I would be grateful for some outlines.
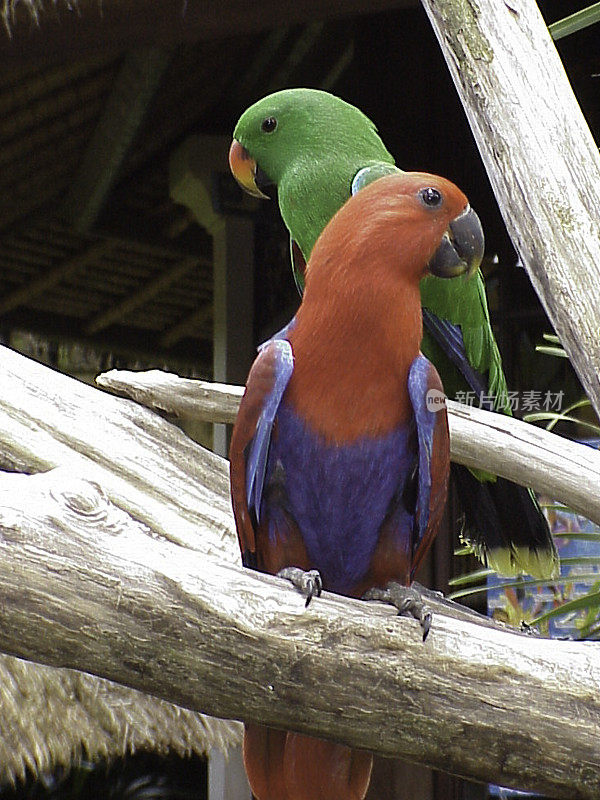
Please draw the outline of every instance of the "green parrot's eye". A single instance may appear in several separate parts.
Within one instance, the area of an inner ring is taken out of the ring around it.
[[[441,194],[436,188],[428,187],[420,190],[419,195],[422,201],[426,206],[433,207],[439,207],[442,203],[443,199]]]
[[[263,132],[270,133],[274,131],[277,126],[277,122],[276,118],[272,117],[268,117],[263,120],[261,125],[261,129]]]

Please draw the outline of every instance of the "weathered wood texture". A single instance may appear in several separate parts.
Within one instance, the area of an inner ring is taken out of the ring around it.
[[[207,422],[234,423],[240,403],[245,387],[184,378],[172,373],[167,373],[160,370],[139,371],[119,370],[114,369],[97,376],[96,382],[99,386],[112,392],[123,394],[148,407],[183,417],[187,416]]]
[[[535,788],[557,797],[596,797],[600,789],[600,663],[597,644],[547,641],[511,632],[450,603],[430,599],[434,614],[432,633],[423,646],[416,622],[397,618],[389,608],[328,596],[305,610],[303,599],[281,581],[236,567],[237,555],[228,497],[225,462],[185,439],[173,426],[144,409],[70,380],[9,351],[0,349],[0,441],[4,459],[35,472],[60,467],[41,476],[5,474],[0,481],[0,529],[4,553],[0,565],[0,649],[57,666],[81,668],[208,714],[257,720],[331,737],[384,754],[400,756],[472,778]]]
[[[600,302],[600,157],[535,0],[422,0],[441,46],[470,123],[511,238],[596,411],[600,414],[600,329],[597,321]]]
[[[388,755],[398,755],[469,777],[534,788],[556,797],[595,798],[600,791],[600,663],[597,644],[543,640],[490,626],[451,618],[437,611],[427,643],[423,644],[418,623],[396,617],[390,608],[327,596],[304,608],[304,600],[283,581],[228,565],[155,534],[144,521],[114,505],[98,484],[79,478],[67,467],[34,476],[4,474],[0,480],[0,527],[3,557],[0,561],[0,647],[15,654],[57,666],[83,669],[196,710],[224,717],[240,717],[330,737]]]
[[[97,390],[52,371],[5,348],[0,348],[0,465],[5,469],[29,472],[43,471],[60,464],[71,477],[86,474],[107,488],[115,502],[147,510],[157,534],[163,527],[173,539],[215,552],[222,561],[238,559],[230,517],[227,476],[222,461],[206,455],[202,480],[196,470],[195,446],[173,426],[161,424],[160,418],[127,401],[118,401]],[[0,783],[50,770],[58,765],[67,767],[85,757],[115,757],[144,748],[182,753],[205,753],[214,747],[225,749],[240,742],[240,725],[208,718],[94,676],[22,661],[0,654]],[[27,592],[25,574],[18,572],[24,596]],[[212,533],[205,541],[201,532],[208,527]],[[171,510],[180,501],[185,510]]]
[[[597,450],[568,440],[516,419],[448,401],[451,454],[453,460],[466,466],[483,468],[532,488],[556,500],[560,500],[588,518],[600,524],[600,454]],[[145,405],[175,414],[210,421],[233,422],[244,388],[187,379],[159,371],[137,372],[113,370],[98,376],[97,381],[102,387],[126,394]]]
[[[469,467],[484,467],[494,473],[529,487],[556,501],[560,501],[600,525],[600,452],[594,448],[574,442],[527,423],[512,418],[448,401],[452,459]]]
[[[40,472],[59,466],[68,467],[73,473],[97,481],[116,505],[134,514],[172,541],[231,562],[237,560],[232,525],[226,462],[193,442],[179,429],[132,402],[116,398],[47,368],[4,347],[0,347],[0,468],[22,472]]]

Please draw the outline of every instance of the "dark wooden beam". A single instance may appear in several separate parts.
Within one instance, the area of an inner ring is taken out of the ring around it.
[[[322,0],[263,0],[253,3],[237,0],[224,3],[220,0],[163,0],[159,3],[149,0],[105,0],[100,4],[95,0],[80,0],[76,3],[59,0],[55,3],[49,0],[34,5],[43,7],[36,23],[26,7],[34,4],[33,0],[16,4],[15,19],[9,22],[10,33],[0,27],[0,61],[61,58],[97,51],[117,52],[147,45],[162,46],[184,42],[255,33],[282,25],[289,25],[324,19],[419,5],[415,0],[338,0],[336,4]]]
[[[57,163],[53,163],[40,170],[25,183],[17,187],[12,187],[13,191],[5,191],[5,200],[0,205],[0,231],[9,230],[17,223],[21,225],[28,219],[37,219],[45,216],[46,212],[55,210],[57,199],[66,188],[71,173],[75,165],[76,156],[72,155]]]
[[[193,312],[161,334],[160,339],[160,344],[166,348],[171,348],[178,342],[187,337],[194,336],[206,322],[212,318],[213,314],[213,308],[211,302],[199,307]]]
[[[197,265],[199,260],[190,256],[183,259],[164,271],[133,294],[90,320],[85,327],[85,333],[91,335],[117,322],[125,319],[130,312],[143,305],[173,284]],[[175,340],[165,342],[165,346],[170,346]]]
[[[305,59],[310,49],[316,42],[323,32],[325,25],[323,20],[318,20],[308,24],[301,30],[294,43],[290,47],[288,54],[278,70],[271,77],[271,79],[264,92],[265,94],[274,91],[290,83],[291,76],[300,63]]]
[[[131,51],[125,58],[95,131],[83,157],[64,204],[61,215],[78,232],[87,232],[92,228],[118,175],[124,159],[168,66],[171,56],[167,49],[152,47]]]
[[[109,229],[98,232],[97,236],[109,241],[116,250],[124,250],[129,253],[167,261],[181,260],[189,255],[204,266],[209,266],[208,261],[198,256],[198,248],[178,241],[176,245],[159,235],[152,237],[146,235],[142,236],[137,235],[137,231],[127,230],[124,224],[118,232]],[[38,223],[39,227],[27,229],[27,238],[38,243],[45,242],[62,245],[72,242],[74,235],[71,229],[56,221],[44,219]],[[212,285],[209,278],[207,285]]]
[[[76,254],[72,257],[56,265],[36,279],[13,291],[0,299],[0,316],[28,303],[32,299],[53,287],[76,272],[97,261],[110,250],[112,245],[106,239],[91,245],[84,250]]]

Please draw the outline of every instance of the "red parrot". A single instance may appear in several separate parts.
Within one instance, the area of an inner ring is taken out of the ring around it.
[[[352,197],[335,215],[316,242],[307,267],[305,294],[295,318],[279,337],[264,344],[251,369],[233,433],[230,451],[232,501],[243,563],[248,567],[289,578],[309,599],[323,589],[354,597],[386,597],[402,611],[420,619],[425,639],[431,619],[418,594],[409,586],[435,535],[445,504],[449,471],[448,426],[442,386],[435,368],[420,352],[422,325],[419,282],[428,272],[445,278],[475,271],[481,260],[484,242],[480,224],[463,193],[445,178],[419,173],[399,173],[379,179]],[[367,792],[372,764],[371,754],[312,737],[247,723],[244,741],[244,760],[251,788],[257,800],[362,800]]]

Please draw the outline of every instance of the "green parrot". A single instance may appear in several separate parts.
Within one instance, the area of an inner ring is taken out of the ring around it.
[[[375,179],[399,170],[378,134],[375,126],[360,110],[328,92],[297,87],[277,92],[261,99],[244,112],[235,127],[229,155],[230,170],[243,189],[258,197],[268,197],[264,190],[275,186],[281,215],[290,233],[292,265],[299,290],[303,289],[303,271],[315,243],[324,227],[350,196]],[[430,275],[420,283],[424,326],[422,352],[436,366],[448,397],[455,398],[472,391],[483,407],[505,414],[511,413],[501,359],[491,327],[483,278],[479,270],[466,286],[463,280],[444,280]],[[558,558],[549,528],[532,491],[486,472],[452,464],[452,472],[463,516],[463,535],[484,562],[502,575],[529,574],[540,579],[558,576]]]

